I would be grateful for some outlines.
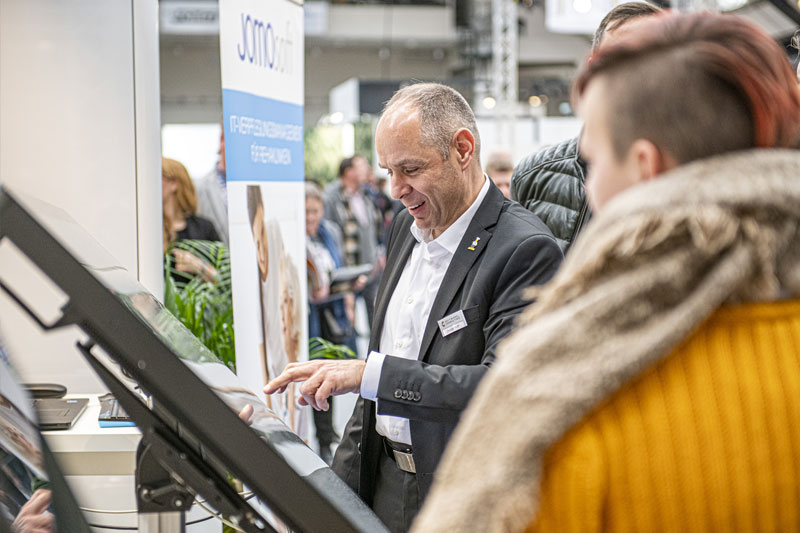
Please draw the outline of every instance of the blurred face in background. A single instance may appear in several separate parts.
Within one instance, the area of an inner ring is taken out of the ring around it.
[[[355,165],[346,169],[345,170],[341,177],[341,183],[345,190],[352,192],[359,190],[361,183],[361,172]]]
[[[310,236],[316,236],[319,228],[319,225],[323,217],[323,203],[318,199],[311,197],[306,197],[305,209],[306,217],[306,233]]]
[[[353,161],[354,165],[358,172],[359,176],[359,180],[361,184],[368,183],[372,183],[372,179],[373,173],[372,169],[368,162],[364,157],[360,156],[355,156]]]
[[[505,197],[510,199],[510,188],[511,178],[513,173],[513,169],[511,170],[496,171],[490,176],[495,185],[499,188],[503,195]]]
[[[162,202],[166,205],[170,204],[174,199],[174,195],[175,195],[179,185],[175,179],[167,177],[162,174]]]

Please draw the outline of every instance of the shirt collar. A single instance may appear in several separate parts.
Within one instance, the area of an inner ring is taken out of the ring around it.
[[[486,195],[488,191],[490,182],[484,173],[484,183],[477,197],[466,211],[438,237],[432,240],[430,238],[430,230],[423,230],[417,227],[415,220],[410,227],[411,233],[418,242],[429,245],[435,244],[445,249],[452,255],[454,255],[460,242],[466,231],[468,226]]]

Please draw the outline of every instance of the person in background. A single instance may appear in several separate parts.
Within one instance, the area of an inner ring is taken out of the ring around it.
[[[532,153],[517,164],[511,179],[511,199],[517,201],[541,218],[557,238],[562,251],[566,254],[571,244],[590,219],[591,215],[584,188],[587,169],[579,151],[579,136]],[[645,2],[627,2],[614,7],[603,19],[595,32],[592,43],[592,53],[596,52],[605,43],[613,41],[630,23],[661,12],[660,8]]]
[[[352,392],[361,393],[334,458],[333,470],[369,504],[391,531],[406,531],[426,495],[445,446],[476,387],[495,360],[495,350],[527,303],[522,294],[524,287],[548,281],[564,258],[551,233],[537,217],[508,199],[486,178],[480,163],[480,139],[473,112],[463,97],[452,88],[436,83],[420,83],[403,88],[389,101],[377,126],[375,141],[380,165],[388,170],[392,183],[392,195],[407,207],[394,221],[388,241],[387,268],[379,291],[368,360],[314,361],[292,365],[263,389],[268,395],[284,390],[294,382],[300,382],[301,402],[325,411],[329,396]]]
[[[379,215],[377,234],[378,240],[381,247],[381,257],[379,260],[382,269],[385,264],[385,235],[390,225],[394,215],[392,200],[385,192],[385,188],[386,182],[385,178],[380,180],[367,160],[364,156],[357,155],[353,157],[355,164],[363,172],[362,179],[364,191],[373,203]]]
[[[369,321],[371,326],[376,291],[379,282],[381,250],[378,237],[378,228],[382,227],[382,218],[372,202],[365,192],[363,185],[366,178],[366,170],[369,166],[362,156],[354,156],[342,160],[339,169],[339,179],[331,183],[326,187],[324,195],[324,217],[338,226],[343,238],[342,247],[344,266],[368,264],[373,266],[373,273],[364,288],[358,295],[364,298]]]
[[[490,154],[485,169],[488,176],[500,190],[506,198],[511,198],[510,191],[510,185],[514,167],[511,154],[507,152],[498,151]]]
[[[165,253],[174,242],[182,240],[196,240],[219,241],[220,237],[209,220],[197,215],[197,199],[194,185],[184,165],[175,160],[162,157],[162,194],[163,216],[163,244]],[[200,258],[185,250],[173,248],[172,253],[175,258],[175,269],[193,276],[199,275],[210,282],[216,275],[215,269]]]
[[[346,346],[357,353],[354,317],[355,296],[351,289],[332,294],[331,289],[331,276],[335,269],[343,266],[341,251],[341,236],[337,226],[323,218],[323,200],[322,193],[318,186],[306,181],[305,188],[306,220],[306,246],[309,269],[309,320],[308,333],[309,339],[319,337],[334,344]],[[319,454],[329,465],[332,461],[331,445],[339,441],[334,432],[332,420],[333,401],[330,410],[324,411],[314,410],[313,414],[319,448]],[[365,278],[359,281],[363,286]]]
[[[588,164],[587,192],[595,217],[552,282],[541,290],[499,352],[496,366],[479,388],[446,452],[431,495],[413,530],[421,532],[480,531],[581,531],[800,531],[800,179],[800,151],[800,90],[784,49],[754,24],[731,14],[677,13],[644,18],[615,43],[601,48],[578,76],[572,95],[584,123],[580,149]]]
[[[197,198],[197,214],[211,221],[221,241],[227,246],[229,242],[227,206],[227,189],[225,148],[224,125],[222,125],[220,134],[219,157],[216,167],[196,182]]]

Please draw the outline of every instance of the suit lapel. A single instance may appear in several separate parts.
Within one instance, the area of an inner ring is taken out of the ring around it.
[[[377,297],[375,312],[370,338],[370,350],[378,350],[385,317],[389,302],[412,251],[417,241],[408,229],[414,219],[410,217],[412,221],[400,228],[400,242],[397,256],[387,260],[388,267],[384,273],[384,278]]]
[[[438,329],[438,320],[442,318],[449,307],[468,273],[477,259],[481,255],[493,234],[488,230],[495,225],[503,205],[504,198],[498,188],[491,182],[488,192],[469,225],[452,259],[435,298],[427,323],[420,348],[419,359],[423,360],[427,358],[427,352]]]

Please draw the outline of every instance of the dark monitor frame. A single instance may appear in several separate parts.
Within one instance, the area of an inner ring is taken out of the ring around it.
[[[293,469],[273,446],[261,438],[244,422],[162,341],[67,250],[19,200],[19,196],[5,187],[0,187],[0,240],[8,238],[70,298],[62,309],[62,317],[52,324],[44,324],[8,287],[2,286],[45,330],[73,324],[78,325],[92,340],[83,347],[90,351],[92,342],[100,346],[153,398],[154,402],[181,422],[174,428],[174,422],[159,417],[158,410],[139,409],[122,403],[126,410],[142,428],[154,427],[154,422],[143,417],[155,417],[159,431],[168,430],[169,434],[161,437],[196,451],[195,456],[205,459],[204,455],[220,460],[229,473],[241,481],[282,520],[295,531],[375,531],[381,524],[373,514],[339,508]],[[194,464],[199,471],[205,473],[230,504],[251,509],[218,471],[203,464]],[[213,503],[221,494],[210,494],[206,487],[189,487]],[[221,512],[230,511],[229,505],[222,505]],[[271,529],[254,527],[247,530],[260,531]],[[342,482],[342,489],[349,490]]]
[[[56,530],[71,533],[91,533],[88,525],[44,437],[36,426],[36,418],[33,412],[26,413],[19,404],[31,400],[25,390],[11,364],[3,358],[5,352],[0,342],[0,374],[8,372],[4,380],[0,378],[0,396],[12,406],[11,410],[18,413],[20,417],[10,417],[0,412],[0,419],[4,419],[0,432],[7,440],[9,436],[8,428],[13,428],[34,441],[29,443],[41,453],[42,462],[41,467],[45,475],[40,479],[38,472],[28,469],[24,459],[7,443],[0,442],[0,457],[5,465],[13,464],[15,456],[19,464],[46,484],[40,487],[51,490],[51,498],[49,510],[53,512]],[[0,533],[18,533],[11,522],[0,513]],[[4,480],[12,482],[7,477],[9,473],[0,468],[0,487]],[[18,513],[21,509],[8,509]]]

